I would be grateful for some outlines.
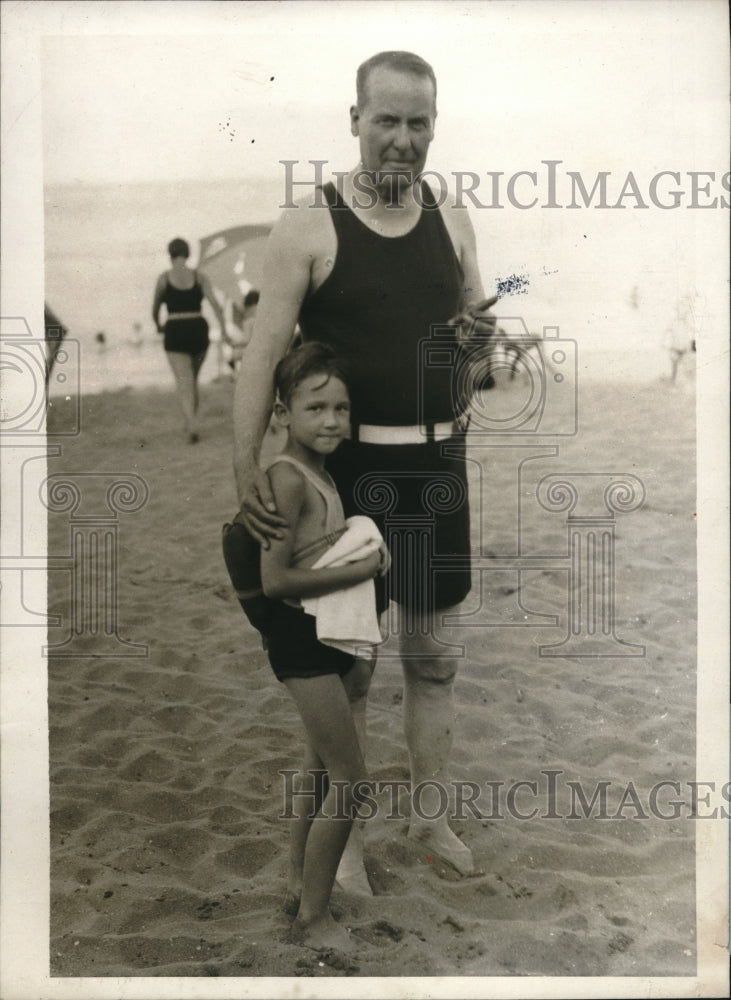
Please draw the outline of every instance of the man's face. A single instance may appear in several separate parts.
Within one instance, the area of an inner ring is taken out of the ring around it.
[[[428,78],[380,66],[373,69],[367,79],[364,106],[351,108],[351,130],[353,135],[359,137],[362,167],[367,171],[396,177],[399,188],[412,184],[424,168],[429,146],[433,138],[436,113],[434,86]],[[389,187],[392,182],[389,178],[384,186]]]

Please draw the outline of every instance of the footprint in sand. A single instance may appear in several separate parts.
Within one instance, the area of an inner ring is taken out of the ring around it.
[[[386,938],[392,941],[399,942],[403,937],[405,932],[403,928],[394,925],[384,919],[380,919],[370,926],[376,937],[381,939]],[[358,931],[362,936],[362,929]]]
[[[632,945],[634,939],[619,931],[608,943],[608,949],[609,953],[623,953]]]
[[[351,975],[358,972],[360,967],[349,958],[341,953],[331,950],[318,953],[318,966],[321,967],[327,966],[338,971],[341,971]]]
[[[211,901],[209,900],[196,908],[197,919],[202,920],[209,920],[215,914],[215,908],[220,907],[220,902],[215,900]]]

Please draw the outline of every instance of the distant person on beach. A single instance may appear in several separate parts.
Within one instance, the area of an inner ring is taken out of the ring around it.
[[[244,295],[241,307],[234,305],[232,312],[232,323],[238,330],[231,339],[231,356],[229,360],[229,365],[235,373],[239,369],[245,349],[252,337],[260,294],[257,289],[251,289]]]
[[[189,443],[196,443],[199,439],[197,416],[199,402],[198,378],[209,344],[209,327],[200,310],[204,296],[211,306],[221,329],[221,336],[228,342],[224,315],[206,275],[188,267],[187,262],[190,255],[189,245],[184,239],[176,238],[169,243],[168,250],[171,261],[171,268],[159,276],[155,287],[152,314],[158,332],[164,335],[164,349],[175,379],[178,398],[182,412]],[[165,304],[167,315],[165,325],[160,324],[160,310]]]
[[[666,345],[669,353],[670,363],[670,382],[675,385],[681,367],[686,365],[688,361],[694,362],[688,366],[689,371],[695,371],[695,361],[691,356],[696,353],[696,337],[698,304],[693,295],[688,294],[682,297],[676,305],[676,319],[674,324],[668,328],[666,336]]]
[[[331,918],[329,900],[338,865],[352,825],[353,785],[367,777],[351,702],[370,673],[365,661],[317,639],[316,619],[301,608],[301,599],[337,592],[385,573],[389,556],[382,541],[362,559],[342,566],[311,568],[345,528],[344,512],[335,486],[324,464],[350,431],[350,401],[343,367],[329,347],[312,342],[287,355],[277,366],[274,378],[278,418],[289,432],[285,449],[268,463],[268,477],[278,510],[286,517],[288,526],[261,554],[262,583],[266,596],[271,599],[266,630],[268,656],[276,677],[285,684],[296,705],[305,728],[306,746],[299,791],[306,787],[308,772],[327,772],[324,782],[315,778],[312,797],[297,795],[291,806],[298,811],[292,830],[286,910],[296,916],[295,929],[310,947],[348,947],[348,933]],[[371,586],[372,616],[376,622],[375,592]]]
[[[464,341],[477,332],[490,337],[496,320],[487,310],[496,299],[485,300],[477,261],[475,236],[467,214],[447,199],[441,208],[422,174],[435,129],[437,84],[432,67],[418,56],[407,52],[381,52],[359,66],[356,81],[357,103],[350,108],[350,132],[359,139],[361,161],[356,168],[304,196],[295,207],[287,208],[270,235],[255,331],[234,394],[235,469],[241,510],[249,531],[266,547],[287,527],[287,516],[257,462],[272,403],[269,374],[288,348],[297,322],[305,344],[312,339],[330,344],[352,372],[353,434],[326,462],[348,513],[372,515],[393,552],[394,566],[377,590],[380,611],[393,599],[401,608],[400,646],[404,675],[404,725],[413,786],[423,789],[420,813],[412,810],[408,834],[463,874],[475,871],[471,850],[451,831],[443,805],[454,726],[453,683],[459,661],[442,636],[442,620],[465,598],[471,586],[469,505],[465,454],[465,399],[455,398],[453,381]],[[421,350],[438,328],[442,362],[427,366]],[[357,839],[352,837],[342,862],[359,867],[367,884]],[[365,701],[372,662],[365,665],[359,698]],[[304,168],[314,150],[308,150],[299,166]]]

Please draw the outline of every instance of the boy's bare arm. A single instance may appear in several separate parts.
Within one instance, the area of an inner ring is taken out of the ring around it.
[[[269,549],[263,549],[261,555],[261,569],[263,590],[266,596],[276,599],[318,597],[375,577],[382,568],[382,555],[379,550],[366,559],[340,567],[331,567],[316,570],[291,566],[295,526],[300,522],[305,510],[305,482],[301,475],[290,466],[282,464],[271,470],[271,483],[278,509],[285,513],[290,527],[283,530],[281,539],[272,540]]]

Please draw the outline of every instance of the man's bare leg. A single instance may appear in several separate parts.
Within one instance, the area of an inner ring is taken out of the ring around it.
[[[422,842],[434,853],[449,863],[462,874],[472,874],[475,869],[471,852],[448,826],[445,804],[448,799],[448,766],[454,730],[453,684],[458,662],[453,656],[444,656],[445,648],[438,645],[431,633],[401,637],[404,675],[404,727],[411,768],[412,794],[419,784],[426,781],[440,785],[441,789],[431,783],[421,790],[419,797],[419,816],[413,808],[409,828],[409,836]],[[444,609],[437,613],[437,621],[444,615],[456,609]]]
[[[376,660],[365,660],[358,658],[352,669],[342,680],[347,694],[360,747],[364,758],[366,751],[366,709],[368,692]],[[346,891],[366,895],[373,895],[365,870],[363,851],[363,831],[361,823],[356,821],[353,826],[338,868],[336,878],[337,884]]]

